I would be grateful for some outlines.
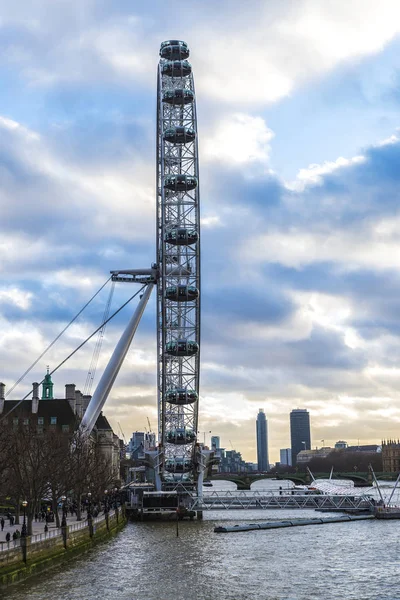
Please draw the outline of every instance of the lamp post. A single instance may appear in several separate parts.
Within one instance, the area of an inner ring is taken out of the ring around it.
[[[91,512],[91,496],[92,496],[91,492],[88,492],[87,494],[88,502],[87,513],[87,517],[88,519],[92,517]]]
[[[117,500],[118,496],[118,489],[116,486],[114,489],[114,506],[116,518],[117,524],[119,523],[119,519],[118,504]]]
[[[28,503],[25,499],[22,503],[23,509],[23,523],[21,531],[21,537],[25,537],[27,536],[26,517],[26,508],[28,504]]]
[[[22,503],[23,509],[23,523],[21,531],[21,540],[20,540],[22,551],[22,558],[25,563],[27,562],[27,537],[26,516],[26,508],[28,504],[28,503],[25,499]]]
[[[66,527],[67,524],[66,519],[66,506],[65,508],[66,497],[64,494],[62,497],[61,495],[62,507],[62,516],[61,527]]]
[[[90,538],[91,536],[92,538],[94,533],[93,528],[93,524],[91,510],[91,497],[92,495],[89,491],[87,494],[88,501],[87,516],[89,531]]]
[[[107,488],[104,492],[104,512],[106,523],[107,530],[109,530],[109,514],[108,495],[108,491]]]
[[[64,548],[67,549],[67,537],[68,535],[67,530],[66,509],[66,499],[67,499],[65,495],[63,495],[62,497],[61,495],[62,507],[62,516],[61,527],[63,539]]]

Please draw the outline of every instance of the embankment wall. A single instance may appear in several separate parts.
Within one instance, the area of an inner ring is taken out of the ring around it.
[[[32,544],[30,537],[20,539],[21,545],[17,547],[4,550],[0,553],[0,590],[10,585],[56,566],[63,562],[88,551],[98,543],[109,539],[124,527],[127,521],[124,513],[119,511],[101,520],[97,519],[83,528],[75,531],[73,526],[62,528],[62,535],[55,536]]]

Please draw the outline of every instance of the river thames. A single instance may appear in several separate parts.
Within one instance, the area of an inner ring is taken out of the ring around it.
[[[204,513],[204,521],[180,522],[178,538],[175,523],[131,523],[111,541],[60,567],[8,589],[5,595],[8,600],[112,600],[314,600],[400,600],[399,566],[400,552],[400,521],[365,521],[265,531],[255,531],[227,534],[213,533],[214,526],[222,523],[236,524],[287,518],[307,518],[321,516],[312,510],[245,511],[235,510]],[[221,484],[232,489],[232,483]]]

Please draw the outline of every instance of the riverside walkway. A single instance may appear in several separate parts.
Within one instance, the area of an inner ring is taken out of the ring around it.
[[[46,524],[49,531],[45,532],[46,521],[33,521],[32,526],[32,535],[29,536],[31,544],[36,543],[62,535],[62,529],[57,527],[55,522]],[[0,552],[21,546],[20,537],[14,540],[12,538],[13,533],[18,530],[21,532],[23,519],[22,517],[19,524],[10,525],[9,519],[2,515],[5,521],[4,531],[0,531]],[[88,523],[86,511],[82,511],[82,518],[79,522],[75,515],[66,518],[68,531],[76,531],[88,527]],[[105,520],[105,512],[100,512],[97,517],[92,517],[92,523],[94,525]],[[110,519],[115,514],[115,510],[110,510],[108,515]],[[11,540],[7,543],[6,538],[7,533],[10,533]]]

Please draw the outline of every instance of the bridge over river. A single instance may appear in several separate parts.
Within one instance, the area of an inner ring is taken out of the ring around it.
[[[286,473],[279,474],[273,473],[258,473],[218,473],[211,476],[207,481],[230,481],[236,484],[238,490],[250,490],[251,486],[254,482],[267,479],[284,480],[288,480],[299,485],[307,485],[311,483],[311,477],[308,472]],[[333,481],[340,479],[352,480],[356,487],[365,487],[372,486],[372,474],[368,472],[341,472],[334,474]],[[381,472],[376,474],[377,479],[383,481],[395,481],[395,476],[391,473],[387,473]],[[331,473],[314,473],[315,479],[329,479]]]

